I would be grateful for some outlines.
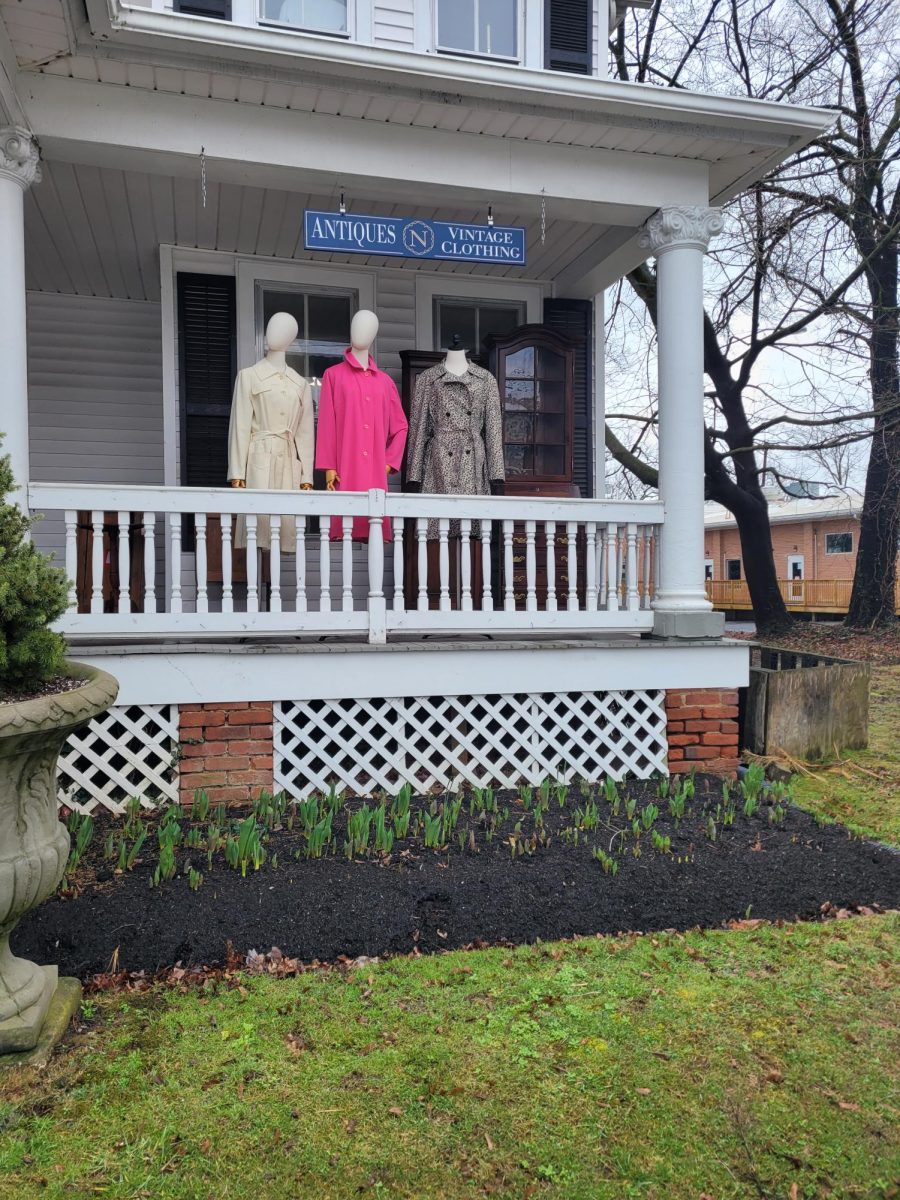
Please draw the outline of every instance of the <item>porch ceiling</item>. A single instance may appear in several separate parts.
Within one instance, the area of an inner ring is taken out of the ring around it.
[[[531,211],[494,209],[498,224],[526,225],[529,264],[524,268],[469,263],[427,262],[373,256],[312,254],[302,248],[302,216],[304,208],[336,208],[337,195],[301,193],[208,180],[206,208],[202,204],[198,169],[193,179],[51,161],[44,163],[42,184],[29,190],[26,199],[26,266],[28,287],[34,290],[158,301],[160,292],[158,246],[163,244],[277,258],[350,264],[359,268],[390,267],[399,270],[549,280],[575,263],[610,229],[591,223],[555,220],[551,203],[545,243],[540,242],[540,219]],[[372,215],[402,215],[454,221],[484,220],[485,214],[470,208],[432,207],[352,196],[353,210]]]

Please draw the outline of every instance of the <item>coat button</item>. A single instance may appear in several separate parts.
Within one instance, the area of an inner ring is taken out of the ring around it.
[[[368,452],[364,450],[363,452],[363,456],[366,457],[368,457]]]

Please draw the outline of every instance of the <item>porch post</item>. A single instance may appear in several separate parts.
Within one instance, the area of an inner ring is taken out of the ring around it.
[[[16,497],[22,508],[27,507],[26,487],[29,481],[29,458],[24,235],[24,193],[31,184],[40,179],[39,151],[33,137],[27,129],[17,126],[2,126],[0,130],[0,369],[3,375],[2,390],[3,402],[0,408],[0,431],[5,434],[2,451],[10,455],[14,477],[21,490]]]
[[[705,592],[704,546],[703,281],[703,257],[711,237],[722,230],[723,222],[720,209],[701,207],[662,208],[645,223],[640,244],[652,250],[657,259],[657,281],[659,493],[666,510],[659,548],[658,589],[653,603],[655,635],[670,637],[719,637],[724,629],[724,615],[713,612]]]

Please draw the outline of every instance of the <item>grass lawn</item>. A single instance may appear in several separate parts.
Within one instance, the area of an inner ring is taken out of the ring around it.
[[[840,762],[810,768],[810,774],[800,772],[794,777],[794,801],[808,809],[820,812],[866,834],[894,844],[900,843],[900,679],[900,666],[873,667],[870,697],[869,747],[864,751],[843,751]]]
[[[104,994],[91,998],[86,1025],[43,1074],[16,1071],[0,1075],[0,1196],[9,1197],[281,1198],[410,1197],[562,1197],[566,1200],[727,1200],[733,1198],[894,1197],[899,1176],[897,987],[891,968],[900,917],[890,914],[814,925],[766,926],[716,933],[592,939],[513,950],[498,948],[315,972],[288,979],[245,977],[198,994],[156,988],[145,994]]]

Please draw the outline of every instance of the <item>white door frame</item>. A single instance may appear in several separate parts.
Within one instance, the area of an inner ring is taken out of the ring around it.
[[[805,556],[801,554],[787,555],[787,576],[788,580],[805,580]],[[795,577],[792,569],[794,563],[799,563],[800,568],[800,572],[799,576]]]

